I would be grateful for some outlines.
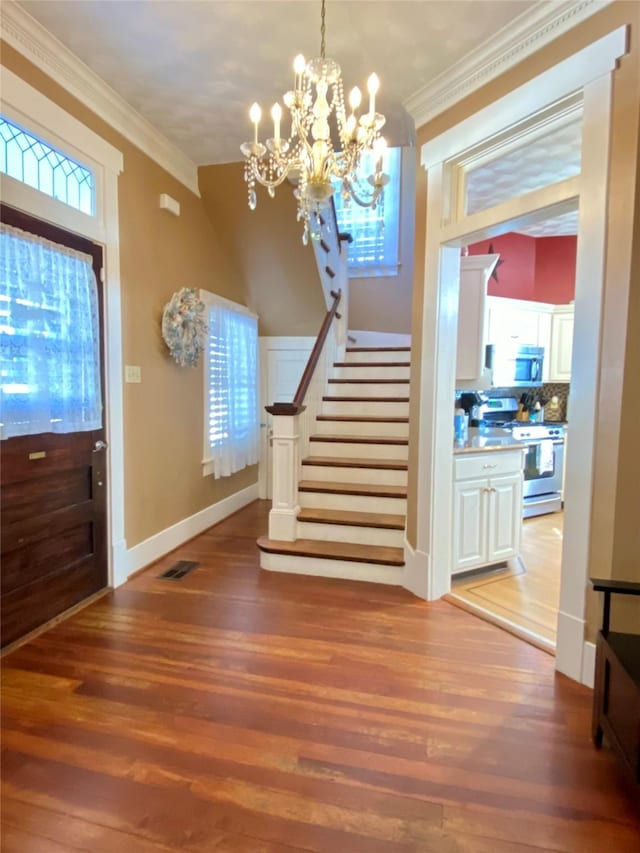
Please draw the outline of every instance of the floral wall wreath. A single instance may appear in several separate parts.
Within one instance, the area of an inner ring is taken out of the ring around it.
[[[174,360],[181,366],[196,366],[200,352],[204,350],[206,344],[207,324],[204,318],[205,304],[200,300],[196,289],[181,288],[164,307],[162,322],[162,336],[169,349]]]

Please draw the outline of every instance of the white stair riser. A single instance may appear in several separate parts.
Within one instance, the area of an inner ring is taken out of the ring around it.
[[[347,442],[333,442],[311,441],[309,445],[309,455],[346,458],[362,458],[402,460],[406,461],[408,457],[408,445],[370,444],[363,444]]]
[[[410,367],[408,366],[384,367],[376,367],[372,366],[362,367],[353,367],[349,366],[341,367],[333,367],[332,372],[332,378],[347,379],[370,379],[374,381],[381,378],[386,379],[409,379],[410,375]]]
[[[392,422],[342,421],[334,420],[317,420],[315,427],[315,434],[319,434],[363,436],[385,436],[403,438],[408,438],[409,430],[409,422]]]
[[[404,350],[399,351],[379,350],[373,351],[357,352],[346,352],[344,361],[351,363],[362,363],[401,362],[410,362],[411,352]]]
[[[299,491],[298,496],[298,502],[301,507],[310,508],[330,509],[360,512],[373,512],[406,515],[406,498],[375,497],[366,495],[356,495]]]
[[[409,383],[380,383],[376,382],[356,383],[341,382],[337,383],[329,382],[327,386],[327,394],[337,396],[378,397],[382,396],[397,397],[409,397]]]
[[[388,402],[370,401],[366,402],[360,401],[331,401],[323,400],[321,404],[322,408],[322,414],[333,414],[342,415],[388,417],[408,417],[409,411],[409,406],[408,402]]]
[[[396,470],[389,470],[359,467],[353,468],[333,466],[302,464],[302,479],[326,482],[347,483],[363,483],[375,485],[390,485],[407,486],[408,471]]]
[[[261,552],[260,557],[261,568],[272,571],[360,581],[364,581],[392,585],[401,585],[404,577],[404,567],[387,566],[338,560],[329,560],[322,558],[293,556]]]
[[[304,522],[298,522],[297,533],[297,538],[368,545],[385,546],[403,548],[405,531],[388,529],[324,523]]]

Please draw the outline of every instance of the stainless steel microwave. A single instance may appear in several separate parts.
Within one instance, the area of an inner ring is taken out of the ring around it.
[[[494,344],[486,346],[486,359],[485,364],[492,372],[492,386],[497,387],[535,387],[543,384],[544,347],[512,344]]]

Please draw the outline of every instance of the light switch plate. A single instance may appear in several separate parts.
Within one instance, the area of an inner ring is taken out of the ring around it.
[[[136,365],[125,365],[125,383],[141,383],[141,367]]]

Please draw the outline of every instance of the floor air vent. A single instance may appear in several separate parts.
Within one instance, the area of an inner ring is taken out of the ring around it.
[[[194,561],[184,561],[184,560],[176,563],[160,575],[158,577],[161,579],[180,580],[196,568],[200,564]]]

